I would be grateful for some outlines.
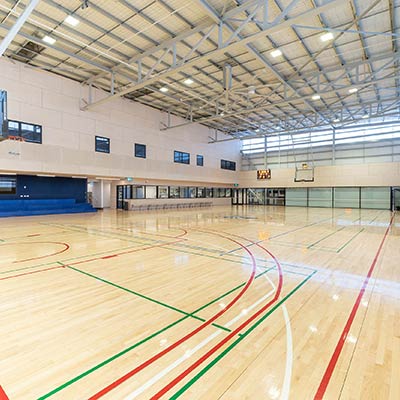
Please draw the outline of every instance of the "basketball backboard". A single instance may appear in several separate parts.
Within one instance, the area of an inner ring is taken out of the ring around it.
[[[296,168],[294,181],[297,182],[313,182],[314,180],[314,168],[313,168],[307,167],[309,168]]]
[[[8,129],[7,110],[7,93],[6,91],[0,90],[0,140],[3,140],[8,137]]]

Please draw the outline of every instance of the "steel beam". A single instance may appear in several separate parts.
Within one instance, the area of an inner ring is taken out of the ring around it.
[[[25,8],[23,12],[19,17],[16,22],[11,28],[3,40],[0,44],[0,58],[4,53],[9,45],[16,36],[20,30],[23,25],[39,2],[41,0],[31,0],[29,4]]]
[[[171,65],[167,68],[153,76],[146,79],[138,80],[134,84],[129,85],[113,95],[110,95],[94,103],[86,105],[85,109],[89,109],[139,89],[190,67],[198,64],[200,60],[214,57],[235,49],[270,34],[286,29],[297,22],[304,21],[305,18],[310,18],[314,16],[338,6],[349,2],[349,0],[326,0],[323,5],[311,9],[288,18],[284,21],[279,23],[267,25],[266,29],[260,31],[256,33],[249,34],[241,39],[234,38],[232,42],[225,42],[221,43],[214,49],[207,52],[200,57],[194,57],[190,60],[178,61],[175,66]],[[222,25],[226,28],[225,24]]]

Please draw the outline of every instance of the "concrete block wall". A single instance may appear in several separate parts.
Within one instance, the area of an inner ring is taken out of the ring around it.
[[[236,161],[239,169],[240,161],[240,143],[236,141],[214,144],[208,144],[210,132],[206,127],[196,124],[167,131],[160,131],[160,121],[166,121],[166,114],[142,104],[123,99],[117,99],[88,111],[80,111],[81,98],[87,98],[88,87],[83,87],[77,82],[16,62],[0,58],[0,88],[8,91],[9,119],[14,119],[43,126],[43,144],[1,142],[0,147],[0,171],[16,171],[22,173],[44,173],[112,177],[131,177],[142,179],[182,180],[203,183],[209,182],[231,184],[237,182],[238,172],[220,170],[220,159]],[[98,153],[94,151],[96,135],[111,138],[111,154]],[[191,165],[173,163],[174,150],[189,152],[191,156]],[[147,159],[142,159],[134,157],[134,143],[147,144]],[[196,166],[196,154],[204,155],[204,167]],[[94,90],[93,96],[95,101],[105,96],[105,92]],[[174,123],[184,121],[173,117]]]
[[[241,171],[239,174],[240,187],[260,188],[265,187],[279,188],[294,187],[333,187],[376,186],[400,186],[400,162],[394,162],[392,163],[381,163],[367,164],[326,166],[315,167],[314,182],[294,182],[295,172],[295,168],[289,168],[275,169],[271,171],[271,180],[257,180],[257,175],[256,171]]]

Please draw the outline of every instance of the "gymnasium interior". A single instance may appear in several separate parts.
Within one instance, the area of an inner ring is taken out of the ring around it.
[[[400,0],[0,0],[0,400],[157,400],[400,400]]]

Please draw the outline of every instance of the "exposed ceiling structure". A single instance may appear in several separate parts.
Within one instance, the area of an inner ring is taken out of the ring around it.
[[[87,85],[104,89],[104,99],[93,102],[87,97],[84,109],[90,109],[122,96],[187,119],[184,123],[173,125],[174,119],[166,118],[162,129],[172,129],[198,122],[236,138],[252,137],[331,126],[342,126],[366,119],[398,118],[400,102],[399,91],[400,0],[118,0],[41,0],[6,50],[5,56],[73,79]],[[26,0],[0,0],[0,40],[7,35],[30,1]]]

